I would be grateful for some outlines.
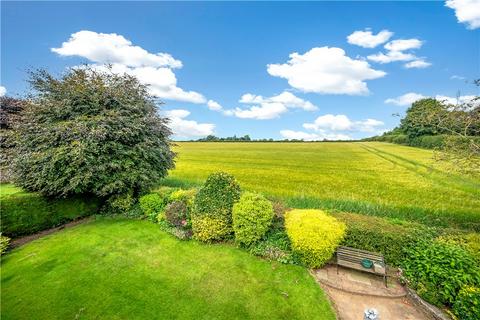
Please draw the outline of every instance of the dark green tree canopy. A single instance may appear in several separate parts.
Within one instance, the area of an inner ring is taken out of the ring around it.
[[[115,194],[131,193],[138,194],[150,188],[167,174],[168,170],[174,167],[174,155],[169,138],[171,132],[167,125],[168,120],[159,116],[155,100],[148,92],[146,87],[135,78],[126,74],[121,75],[108,71],[100,72],[90,67],[85,67],[71,69],[63,76],[56,78],[44,70],[32,72],[29,81],[33,90],[23,113],[24,118],[17,128],[18,136],[15,167],[16,184],[28,190],[37,191],[48,196],[64,196],[89,193],[102,197],[108,197]]]
[[[432,119],[431,114],[443,114],[447,112],[446,106],[436,99],[430,98],[415,101],[410,108],[406,112],[406,116],[401,121],[400,127],[403,132],[412,138],[424,135],[434,135],[441,134],[443,130],[438,125],[436,119]]]

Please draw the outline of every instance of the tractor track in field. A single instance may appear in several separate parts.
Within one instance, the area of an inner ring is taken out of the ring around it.
[[[438,185],[448,188],[453,187],[458,190],[466,193],[480,195],[480,184],[459,177],[439,170],[412,160],[377,149],[369,146],[361,145],[363,149],[395,165],[402,167],[415,174],[430,180]],[[422,172],[419,168],[422,168],[428,172]]]

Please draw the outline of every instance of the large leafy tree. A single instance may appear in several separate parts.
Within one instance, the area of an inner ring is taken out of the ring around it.
[[[25,101],[15,98],[4,96],[0,98],[0,169],[1,173],[0,178],[0,182],[9,182],[12,178],[12,163],[14,158],[15,142],[15,132],[14,128],[21,120],[21,116]]]
[[[444,133],[444,129],[439,127],[437,117],[432,117],[432,115],[437,115],[441,119],[447,112],[446,106],[442,102],[432,98],[426,98],[414,102],[410,108],[406,112],[406,116],[401,121],[400,129],[411,138],[413,138],[424,135],[435,135]]]
[[[115,74],[108,68],[102,72],[86,66],[68,70],[63,76],[56,78],[44,70],[32,72],[30,78],[32,93],[23,113],[23,119],[17,129],[18,136],[15,167],[16,183],[27,190],[40,192],[44,195],[58,197],[89,193],[102,197],[128,193],[138,194],[150,188],[162,178],[174,165],[174,154],[171,150],[170,131],[167,125],[168,120],[159,116],[155,99],[148,93],[147,88],[134,77],[124,74]]]

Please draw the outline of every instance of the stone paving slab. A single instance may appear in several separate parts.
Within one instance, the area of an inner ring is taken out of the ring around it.
[[[374,275],[340,267],[337,274],[337,267],[329,265],[324,268],[312,271],[312,274],[320,284],[330,298],[337,312],[338,320],[362,320],[365,309],[374,308],[378,310],[381,320],[432,320],[429,316],[425,314],[412,303],[406,295],[404,287],[393,279],[389,279],[388,288],[385,287],[382,277]]]

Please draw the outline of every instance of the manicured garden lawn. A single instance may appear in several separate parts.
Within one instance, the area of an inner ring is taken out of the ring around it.
[[[206,245],[194,241],[182,242],[159,230],[158,226],[146,221],[102,218],[40,239],[15,250],[2,257],[1,272],[1,319],[12,319],[336,319],[326,297],[305,268],[262,260],[229,245]]]
[[[223,170],[233,174],[244,188],[283,198],[294,208],[317,208],[334,209],[390,217],[421,222],[430,225],[480,230],[480,181],[464,175],[450,173],[433,160],[433,151],[379,142],[309,143],[197,143],[182,142],[178,144],[175,150],[178,154],[176,169],[172,171],[165,184],[175,185],[182,184],[201,184],[211,172]]]

